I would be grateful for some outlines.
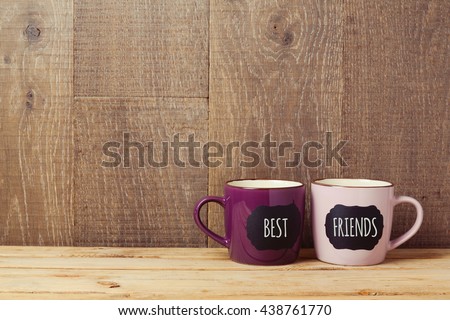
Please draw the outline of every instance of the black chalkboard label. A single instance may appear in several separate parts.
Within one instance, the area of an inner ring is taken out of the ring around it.
[[[292,248],[300,235],[302,221],[301,220],[300,212],[294,203],[284,206],[260,206],[255,209],[247,219],[247,236],[256,249],[261,250],[270,250],[287,249]]]
[[[369,250],[373,249],[377,244],[382,235],[384,226],[383,221],[383,217],[377,207],[373,205],[366,207],[337,205],[327,214],[325,224],[326,234],[331,244],[337,249],[341,249],[360,250],[360,249]]]

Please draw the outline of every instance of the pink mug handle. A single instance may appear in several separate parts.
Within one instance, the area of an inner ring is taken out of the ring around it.
[[[215,202],[219,204],[225,209],[225,198],[221,197],[213,196],[205,196],[196,203],[194,210],[194,219],[197,225],[200,229],[202,231],[208,236],[222,245],[229,248],[230,244],[230,239],[220,236],[206,227],[204,223],[201,221],[200,214],[201,207],[208,202]]]
[[[414,224],[411,229],[402,235],[395,239],[390,241],[388,245],[388,251],[396,248],[408,240],[417,233],[422,223],[423,219],[423,209],[419,202],[415,199],[407,196],[399,196],[395,197],[393,205],[395,206],[401,203],[409,203],[413,205],[416,209],[416,219]]]

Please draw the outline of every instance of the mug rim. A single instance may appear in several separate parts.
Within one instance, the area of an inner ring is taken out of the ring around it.
[[[327,187],[342,188],[360,188],[364,189],[379,188],[387,188],[395,186],[392,182],[384,180],[373,179],[359,178],[322,178],[314,181],[311,184]],[[323,182],[327,180],[338,181],[342,181],[343,184],[333,183],[329,183]],[[347,186],[344,183],[344,181],[348,182]],[[368,183],[365,186],[364,183]],[[353,186],[351,183],[354,182]],[[360,183],[359,185],[356,183]]]
[[[244,178],[242,179],[236,179],[230,180],[225,183],[225,186],[232,188],[240,189],[257,190],[283,189],[291,189],[295,188],[304,187],[305,185],[301,182],[292,180],[274,179],[257,178],[253,179],[248,179]],[[247,182],[245,181],[254,182],[252,183],[259,182],[275,182],[282,183],[291,184],[292,185],[281,186],[282,185],[276,186],[273,185],[269,186],[244,186],[234,185],[230,183],[237,182]]]

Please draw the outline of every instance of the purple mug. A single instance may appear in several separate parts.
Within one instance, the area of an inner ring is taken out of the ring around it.
[[[207,235],[222,245],[228,248],[230,257],[233,261],[246,264],[263,265],[280,265],[294,262],[298,256],[302,235],[304,220],[305,188],[303,184],[295,181],[253,179],[255,180],[236,180],[227,182],[224,188],[224,197],[206,196],[197,203],[194,210],[194,219],[199,228]],[[200,215],[201,207],[208,202],[215,202],[221,205],[224,209],[225,236],[223,237],[208,229],[201,220]]]

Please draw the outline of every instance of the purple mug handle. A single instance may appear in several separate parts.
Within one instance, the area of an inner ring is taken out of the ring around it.
[[[206,227],[204,223],[201,221],[200,214],[201,207],[208,202],[215,202],[219,204],[225,209],[225,198],[221,197],[213,196],[205,196],[196,203],[194,210],[194,219],[197,225],[200,229],[202,231],[208,236],[222,245],[229,248],[230,244],[230,239],[220,236]]]

